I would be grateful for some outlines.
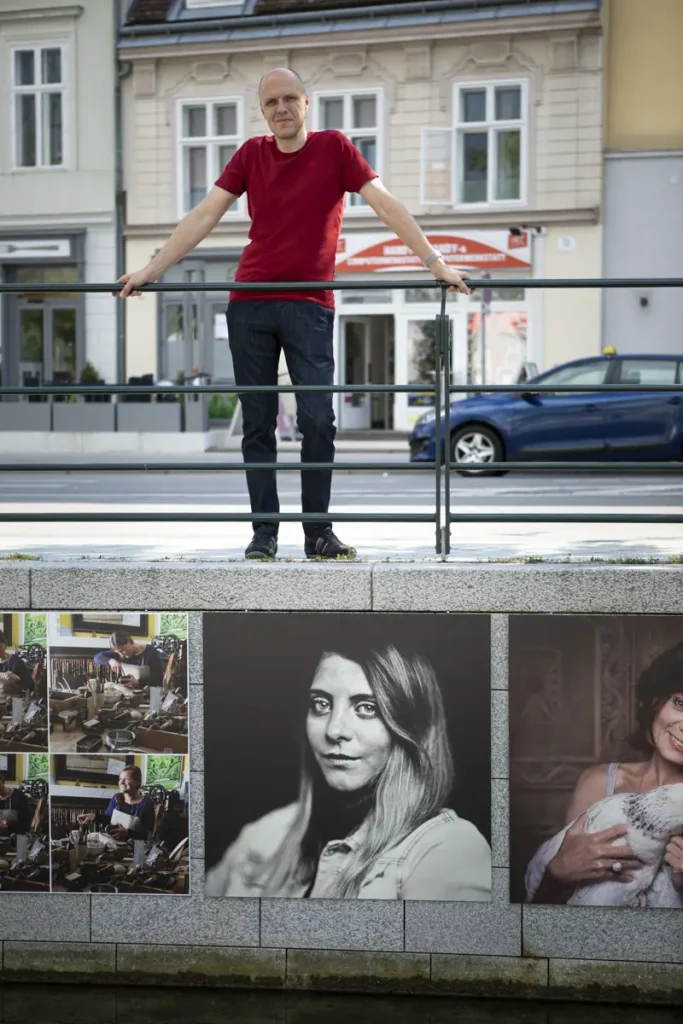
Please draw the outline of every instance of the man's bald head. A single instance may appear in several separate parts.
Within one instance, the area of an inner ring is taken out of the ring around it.
[[[292,84],[304,94],[306,90],[302,79],[298,73],[292,69],[286,68],[275,68],[266,72],[260,80],[258,90],[259,96],[261,95],[262,87],[276,76],[282,76],[291,80]]]
[[[306,142],[305,118],[309,103],[303,82],[298,73],[288,68],[274,68],[263,75],[259,84],[259,98],[261,110],[271,131],[278,141],[278,146],[281,150],[293,152]]]

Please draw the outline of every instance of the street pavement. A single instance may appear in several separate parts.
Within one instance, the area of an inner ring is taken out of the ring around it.
[[[0,514],[27,512],[155,513],[180,512],[249,512],[245,481],[241,470],[220,472],[220,465],[240,463],[238,453],[209,453],[201,460],[208,468],[206,472],[183,473],[137,472],[3,472]],[[250,524],[233,522],[45,523],[3,522],[0,531],[0,555],[17,553],[52,559],[97,558],[151,561],[161,559],[239,559],[251,535]],[[541,513],[679,513],[683,508],[683,475],[607,476],[514,474],[498,478],[452,478],[452,512]],[[547,561],[601,559],[674,559],[683,554],[683,524],[499,523],[454,523],[450,561],[501,560],[539,558]],[[335,473],[331,518],[337,513],[413,514],[433,511],[436,485],[432,473],[400,473],[406,457],[399,453],[383,452],[370,455],[340,455],[346,461],[387,461],[395,466],[384,472],[359,471]],[[336,524],[337,533],[369,560],[436,560],[434,523],[342,523]],[[303,558],[301,523],[282,523],[278,556],[284,559]],[[278,474],[282,513],[300,510],[300,478],[297,472]],[[124,462],[126,457],[68,458],[73,465],[96,461]]]

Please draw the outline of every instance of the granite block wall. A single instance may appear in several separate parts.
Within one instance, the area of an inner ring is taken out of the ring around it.
[[[1,606],[15,610],[181,610],[190,612],[191,762],[191,896],[181,898],[0,893],[1,979],[108,982],[115,978],[136,984],[200,985],[568,998],[674,1003],[683,997],[683,916],[676,911],[512,905],[509,901],[508,728],[508,613],[682,614],[681,572],[677,567],[595,567],[408,565],[176,565],[120,566],[84,563],[5,566]],[[207,610],[347,611],[492,612],[491,645],[492,813],[493,897],[490,904],[204,898],[202,611]],[[81,964],[88,957],[87,979]]]

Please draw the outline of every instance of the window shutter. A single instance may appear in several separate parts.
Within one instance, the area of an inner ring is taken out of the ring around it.
[[[454,133],[453,128],[423,128],[422,132],[421,149],[421,191],[420,200],[422,206],[454,206],[453,185],[454,178],[453,169]]]

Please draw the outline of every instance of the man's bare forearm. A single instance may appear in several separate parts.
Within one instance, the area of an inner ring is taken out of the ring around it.
[[[201,203],[183,218],[165,244],[149,263],[148,268],[156,278],[161,276],[164,272],[194,249],[213,229],[220,218],[214,211],[206,208]]]
[[[415,219],[401,201],[392,196],[388,195],[377,213],[391,231],[423,261],[435,250],[430,243]]]

